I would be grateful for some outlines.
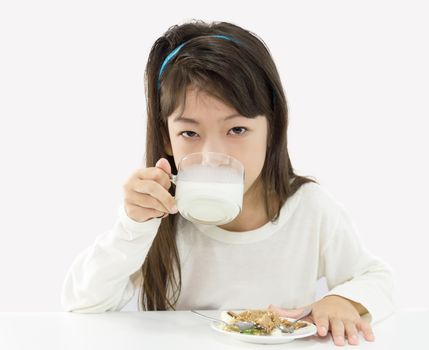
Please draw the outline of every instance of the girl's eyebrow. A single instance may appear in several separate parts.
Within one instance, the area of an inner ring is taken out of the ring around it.
[[[174,122],[179,122],[188,123],[192,124],[199,125],[199,123],[198,121],[194,119],[181,116],[177,116],[173,121]],[[227,120],[239,117],[241,117],[245,118],[245,117],[237,113],[235,113],[233,114],[228,116],[223,119],[223,121],[227,121]]]

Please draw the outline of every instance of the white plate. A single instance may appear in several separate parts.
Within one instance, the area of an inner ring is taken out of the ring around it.
[[[307,337],[311,336],[317,333],[317,328],[314,324],[304,321],[298,321],[307,323],[307,326],[299,329],[295,331],[291,334],[283,333],[279,330],[275,334],[263,336],[246,334],[231,331],[223,330],[223,324],[213,321],[211,324],[212,329],[241,341],[245,342],[261,344],[278,344],[291,342],[296,339]],[[222,312],[221,319],[226,321],[225,312]],[[283,319],[290,321],[294,321],[294,319],[290,318],[279,317]]]

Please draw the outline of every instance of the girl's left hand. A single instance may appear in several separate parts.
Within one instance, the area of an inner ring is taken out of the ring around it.
[[[362,330],[365,340],[370,341],[374,341],[374,337],[371,326],[360,317],[366,311],[361,305],[339,296],[333,295],[329,295],[314,303],[308,306],[312,308],[312,313],[307,319],[317,326],[318,335],[324,337],[330,331],[335,345],[341,346],[345,344],[345,335],[350,345],[358,345],[358,332]],[[276,312],[279,316],[288,317],[297,317],[303,309],[293,310],[289,310],[270,305],[268,309]]]

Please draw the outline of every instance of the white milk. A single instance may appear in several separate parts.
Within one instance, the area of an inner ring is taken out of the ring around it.
[[[243,176],[237,172],[226,167],[210,167],[198,165],[194,165],[178,173],[176,184],[176,201],[178,209],[182,216],[191,221],[199,223],[218,225],[232,221],[241,211],[243,198]]]

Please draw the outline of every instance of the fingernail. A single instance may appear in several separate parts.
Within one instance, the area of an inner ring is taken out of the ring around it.
[[[343,345],[344,343],[344,337],[342,336],[336,336],[334,337],[335,343],[336,343],[340,345]]]
[[[352,335],[350,336],[349,337],[349,341],[350,339],[353,343],[357,343],[358,339],[356,335]]]
[[[327,329],[324,327],[322,326],[318,329],[320,329],[320,335],[325,336],[327,333]]]
[[[371,333],[368,337],[369,342],[370,341],[374,341],[375,339],[374,335],[372,334]]]
[[[178,209],[176,205],[172,206],[170,209],[170,213],[174,214],[178,212]]]

